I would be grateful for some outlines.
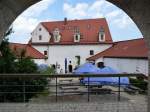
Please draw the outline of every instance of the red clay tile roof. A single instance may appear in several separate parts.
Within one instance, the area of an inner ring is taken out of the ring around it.
[[[25,55],[26,57],[30,57],[34,59],[46,59],[47,57],[31,46],[27,44],[14,43],[10,43],[9,45],[11,50],[12,50],[12,51],[17,57],[17,58],[21,55],[21,51],[24,50],[26,51]]]
[[[147,47],[145,42],[143,38],[139,38],[141,39],[126,40],[126,41],[115,42],[113,46],[110,48],[91,57],[87,58],[87,60],[92,61],[93,61],[100,58],[101,57],[119,58],[148,58],[148,47]]]
[[[101,27],[104,28],[105,33],[105,37],[106,41],[101,43],[111,43],[112,43],[112,39],[111,36],[107,22],[105,18],[101,18],[97,19],[93,19],[79,20],[68,20],[66,24],[65,23],[64,21],[47,22],[42,22],[41,24],[48,30],[51,35],[55,28],[58,28],[60,31],[61,37],[62,35],[60,43],[54,43],[53,39],[50,40],[50,44],[75,44],[74,41],[73,34],[74,36],[74,31],[75,27],[79,28],[81,35],[81,39],[79,43],[75,43],[78,44],[85,44],[89,43],[96,44],[101,42],[98,41],[98,37],[99,31]]]

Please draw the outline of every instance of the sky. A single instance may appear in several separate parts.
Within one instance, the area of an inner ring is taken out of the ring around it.
[[[113,41],[127,40],[131,39],[140,38],[143,36],[135,24],[125,12],[114,5],[104,0],[42,0],[42,1],[30,7],[26,10],[19,16],[17,18],[13,23],[12,25],[14,33],[13,33],[9,36],[9,40],[10,42],[21,43],[26,43],[30,40],[31,36],[31,33],[36,27],[40,22],[47,21],[55,21],[64,20],[65,17],[70,20],[76,19],[80,19],[101,18],[106,18],[107,21],[109,26]]]

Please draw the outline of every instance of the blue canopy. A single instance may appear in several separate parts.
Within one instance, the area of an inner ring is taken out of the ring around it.
[[[96,74],[99,70],[100,69],[91,63],[86,63],[80,66],[75,70],[74,69],[73,73],[78,74],[88,74],[92,73]]]
[[[83,73],[89,74],[93,73],[94,74],[115,74],[119,73],[119,72],[110,67],[105,67],[101,69],[96,67],[96,66],[91,63],[86,63],[82,65],[81,66],[73,72],[76,74],[85,74]],[[111,84],[118,84],[119,82],[119,78],[117,77],[100,77],[102,78],[98,77],[94,77],[90,78],[85,78],[80,82],[87,84],[89,79],[89,83],[92,84],[98,84],[102,85]],[[128,77],[121,77],[120,80],[120,84],[129,84],[129,80]]]

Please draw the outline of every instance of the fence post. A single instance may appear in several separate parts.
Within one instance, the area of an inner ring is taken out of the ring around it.
[[[26,87],[25,80],[24,78],[23,81],[23,101],[25,104],[26,100],[26,90],[25,85]]]
[[[6,89],[7,88],[6,84],[7,86],[6,82],[6,78],[3,78],[3,82],[4,80],[3,85],[5,85]],[[6,94],[2,94],[4,95],[3,98],[4,103],[6,100]],[[7,92],[7,91],[6,90],[6,92]]]
[[[57,98],[57,82],[58,84],[57,79],[57,75],[56,78],[56,103],[58,99]]]
[[[89,75],[88,77],[88,103],[90,100],[90,95],[89,84]]]
[[[119,84],[118,89],[118,101],[120,101],[120,88],[121,90],[120,85],[120,77],[119,75],[118,86]]]

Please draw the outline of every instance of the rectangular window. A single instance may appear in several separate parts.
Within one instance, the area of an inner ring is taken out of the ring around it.
[[[39,40],[42,40],[42,36],[40,34],[39,36]]]
[[[90,55],[94,55],[94,50],[90,50]]]
[[[44,55],[47,55],[47,51],[44,51]]]
[[[105,35],[101,34],[101,40],[104,40],[104,36]]]

